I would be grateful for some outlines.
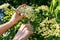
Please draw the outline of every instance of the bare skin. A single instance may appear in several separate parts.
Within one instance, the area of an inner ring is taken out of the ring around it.
[[[28,40],[26,39],[30,37],[29,36],[33,34],[33,30],[30,24],[22,24],[17,33],[13,39],[14,40]]]
[[[30,24],[25,24],[21,25],[21,26],[17,33],[13,39],[13,40],[17,40],[15,39],[20,40],[25,40],[32,34],[33,34],[32,28]],[[0,25],[0,36],[10,28],[13,27],[14,23],[15,24],[24,17],[23,15],[18,12],[15,12],[10,21],[2,25]],[[21,5],[20,8],[25,6],[25,4],[23,5]]]
[[[24,17],[24,16],[17,12],[15,12],[10,21],[2,25],[0,25],[0,36],[2,34],[10,28],[13,27],[14,23],[15,24]],[[25,5],[21,5],[20,7],[24,6]]]
[[[9,22],[6,23],[2,25],[0,25],[0,36],[2,34],[10,28],[14,26],[13,25],[17,23],[19,19],[20,21],[23,17],[24,16],[17,14],[19,13],[14,13],[14,14]]]

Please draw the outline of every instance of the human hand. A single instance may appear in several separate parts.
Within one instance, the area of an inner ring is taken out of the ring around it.
[[[33,33],[33,29],[31,25],[29,24],[22,24],[18,31],[13,40],[27,40]]]
[[[18,8],[22,8],[26,6],[26,4],[23,4],[18,7]]]
[[[25,32],[27,30],[31,32],[33,32],[33,30],[32,25],[28,24],[22,24],[19,30],[23,32]]]
[[[19,30],[22,32],[22,36],[18,39],[21,40],[27,40],[27,38],[29,38],[33,33],[33,29],[31,25],[29,24],[22,24]],[[18,32],[19,32],[19,31],[18,30]]]
[[[23,15],[18,12],[15,12],[12,17],[10,21],[15,24],[16,23],[24,17]]]
[[[28,24],[22,24],[18,31],[19,32],[20,31],[24,33],[24,34],[27,33],[30,35],[34,34],[33,33],[33,30],[32,25]]]
[[[23,14],[22,14],[17,11],[16,10],[10,21],[13,21],[11,22],[15,24],[16,23],[24,17]],[[19,8],[23,8],[26,4],[22,4],[24,5],[20,5]]]

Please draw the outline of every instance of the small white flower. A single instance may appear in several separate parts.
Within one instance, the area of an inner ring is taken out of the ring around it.
[[[1,5],[0,4],[0,9],[2,9],[6,8],[11,4],[5,3]]]

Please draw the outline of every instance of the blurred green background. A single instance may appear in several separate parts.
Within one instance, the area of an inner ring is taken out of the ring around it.
[[[28,6],[32,6],[36,9],[33,10],[35,11],[33,15],[31,15],[31,17],[30,22],[34,29],[34,33],[32,37],[28,38],[28,40],[60,40],[60,0],[0,0],[0,5],[5,4],[3,3],[7,3],[11,4],[8,8],[2,9],[0,9],[0,25],[4,24],[4,23],[8,22],[14,13],[14,11],[11,7],[11,5],[16,8],[20,5],[25,4],[30,5]],[[17,32],[21,24],[26,23],[27,22],[27,18],[26,17],[20,21],[16,24],[10,29],[8,29],[1,37],[0,35],[0,40],[12,40],[15,35]]]

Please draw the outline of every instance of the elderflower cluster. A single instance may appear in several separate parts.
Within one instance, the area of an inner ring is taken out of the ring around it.
[[[48,6],[42,5],[35,9],[37,12],[40,12],[40,10],[44,11],[48,11],[49,13],[49,9]]]
[[[31,16],[31,14],[32,16],[34,12],[33,7],[26,5],[25,7],[21,7],[20,9],[20,5],[17,9],[13,8],[14,10],[19,12],[23,14],[27,17],[30,18]]]
[[[40,24],[40,28],[37,29],[39,29],[39,33],[41,33],[42,37],[43,35],[45,39],[46,38],[52,36],[60,37],[60,25],[56,23],[56,19],[54,18],[50,20],[49,21],[47,17],[46,19],[41,22]]]
[[[22,13],[33,13],[33,7],[29,6],[26,5],[26,6],[20,8],[19,6],[17,9],[18,11]]]
[[[5,3],[1,5],[0,4],[0,9],[2,9],[6,8],[11,4]]]
[[[49,10],[48,6],[43,5],[37,8],[40,9],[44,11],[46,10],[47,12]]]

